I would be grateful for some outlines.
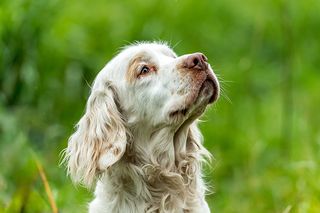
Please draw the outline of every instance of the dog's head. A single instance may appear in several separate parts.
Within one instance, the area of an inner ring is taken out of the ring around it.
[[[104,171],[118,161],[124,154],[130,129],[142,128],[146,133],[162,127],[170,128],[175,132],[181,125],[186,123],[191,124],[196,118],[200,116],[208,104],[213,103],[219,97],[219,83],[210,66],[205,55],[201,53],[196,53],[178,56],[167,45],[158,43],[140,43],[125,48],[105,66],[96,78],[88,102],[85,114],[78,123],[76,132],[69,138],[69,145],[66,151],[69,172],[76,182],[82,182],[88,185],[92,184],[96,175]]]

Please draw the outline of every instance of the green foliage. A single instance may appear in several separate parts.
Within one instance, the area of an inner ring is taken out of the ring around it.
[[[299,1],[277,0],[269,1],[201,0],[197,1],[159,0],[88,1],[34,0],[1,0],[0,6],[0,212],[51,212],[49,202],[34,161],[34,155],[41,160],[60,212],[74,212],[74,208],[86,210],[86,203],[92,195],[80,187],[76,188],[65,175],[65,169],[59,166],[59,153],[67,146],[67,139],[83,112],[90,84],[99,70],[116,54],[120,47],[136,40],[167,40],[179,54],[201,51],[206,54],[215,71],[220,77],[224,92],[217,105],[206,112],[201,126],[205,139],[205,146],[216,156],[212,168],[207,169],[207,180],[212,183],[214,193],[207,196],[212,212],[320,212],[319,162],[320,158],[320,116],[319,112],[320,98],[319,68],[320,64],[320,1],[315,0]]]

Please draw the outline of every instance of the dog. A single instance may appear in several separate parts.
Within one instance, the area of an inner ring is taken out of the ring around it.
[[[123,213],[160,212],[197,212],[201,213],[210,212],[205,196],[207,188],[202,177],[201,166],[211,156],[202,143],[202,136],[197,126],[197,120],[203,113],[208,105],[213,103],[218,99],[220,91],[219,83],[205,55],[201,53],[196,53],[179,56],[165,43],[157,42],[141,42],[127,46],[117,55],[99,72],[94,81],[87,103],[85,113],[76,126],[76,130],[69,139],[65,154],[64,160],[67,165],[67,171],[74,182],[82,184],[90,188],[95,185],[95,198],[89,205],[89,213],[119,212]]]

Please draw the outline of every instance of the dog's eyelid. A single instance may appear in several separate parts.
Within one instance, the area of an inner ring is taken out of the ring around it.
[[[155,64],[141,63],[137,66],[137,69],[136,69],[138,73],[137,78],[140,78],[144,76],[150,75],[152,73],[156,73],[157,71],[157,66]],[[148,71],[144,71],[147,67]]]

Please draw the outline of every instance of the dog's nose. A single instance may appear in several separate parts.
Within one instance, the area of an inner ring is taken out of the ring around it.
[[[192,54],[191,54],[186,58],[185,63],[186,68],[190,69],[205,70],[206,70],[208,66],[207,61],[207,59],[205,55],[201,53],[194,53]]]

